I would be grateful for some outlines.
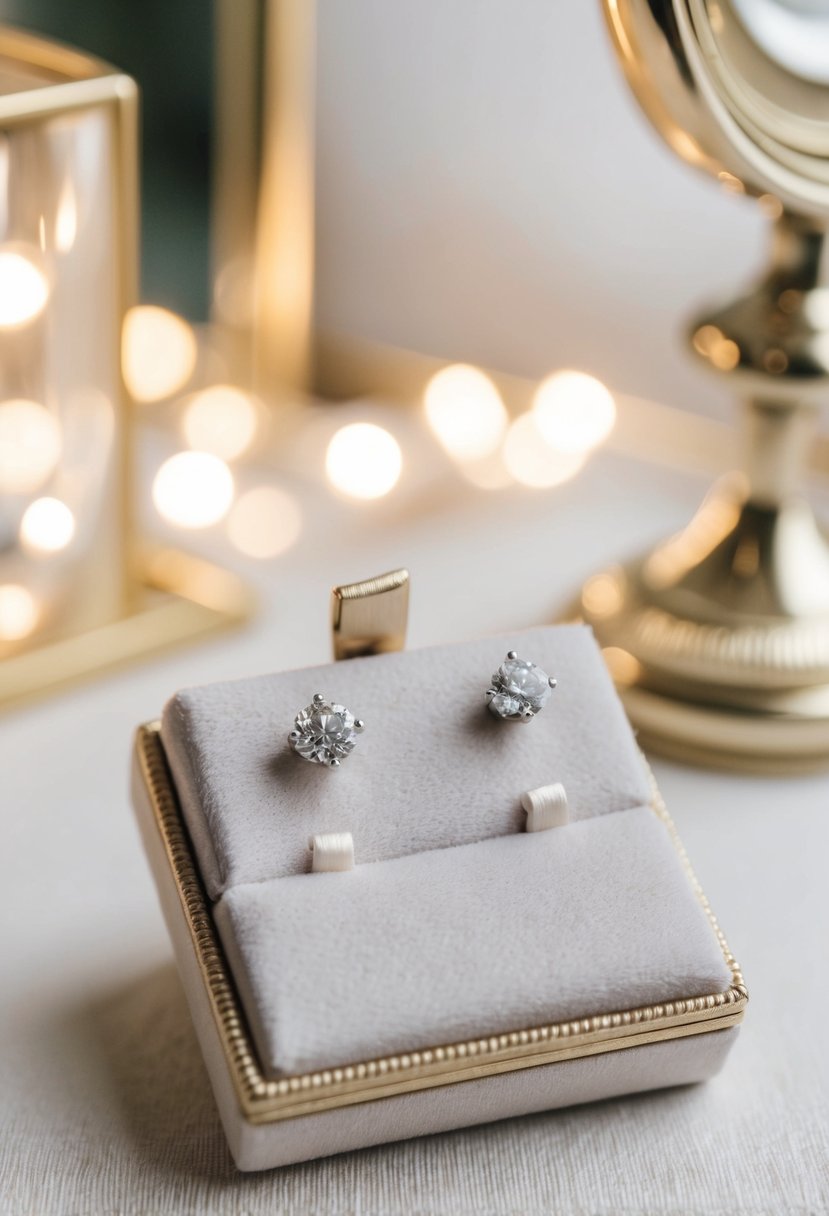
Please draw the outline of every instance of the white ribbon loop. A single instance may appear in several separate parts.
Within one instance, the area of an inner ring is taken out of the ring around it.
[[[526,832],[540,832],[566,825],[569,821],[569,809],[565,787],[559,782],[525,792],[522,796],[521,803],[527,814]]]
[[[313,836],[308,840],[312,858],[311,872],[340,872],[354,869],[354,845],[351,833],[327,833]]]

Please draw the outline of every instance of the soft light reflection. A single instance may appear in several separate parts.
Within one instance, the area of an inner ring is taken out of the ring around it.
[[[740,194],[745,193],[745,185],[742,180],[725,170],[721,170],[717,175],[720,182],[729,193]]]
[[[794,315],[801,306],[807,319],[815,328],[820,329],[829,327],[829,289],[825,287],[819,287],[808,292],[804,298],[804,293],[790,288],[781,292],[778,298],[778,308],[788,315]]]
[[[554,373],[544,380],[537,390],[533,402],[533,410],[538,430],[550,446],[563,453],[585,453],[603,442],[614,428],[616,408],[613,396],[601,382],[592,376],[577,371],[565,370]]]
[[[781,375],[785,373],[789,365],[789,360],[788,356],[784,350],[780,348],[771,348],[764,352],[763,359],[763,365],[766,371],[773,375]]]
[[[16,641],[29,635],[36,626],[38,619],[38,606],[33,596],[23,585],[13,584],[2,584],[0,588],[0,641]]]
[[[714,366],[720,370],[727,371],[733,370],[739,363],[741,354],[739,346],[734,340],[727,338],[716,325],[707,324],[698,328],[693,335],[693,344],[698,353],[709,359]]]
[[[624,686],[629,686],[635,684],[641,676],[642,672],[641,664],[635,657],[627,651],[619,647],[610,646],[604,648],[602,652],[607,666],[615,683]]]
[[[170,523],[183,528],[194,529],[209,527],[225,517],[233,501],[234,485],[232,474],[226,464],[213,454],[202,452],[181,452],[167,459],[157,472],[152,489],[153,500],[160,515]]]
[[[275,486],[259,486],[241,495],[230,513],[227,524],[227,530],[231,541],[238,550],[249,557],[260,560],[272,559],[287,551],[297,540],[301,532],[302,520],[299,505],[291,495]]]
[[[251,324],[253,319],[254,283],[254,272],[252,260],[247,257],[239,257],[228,260],[216,276],[213,297],[214,305],[220,319],[229,325],[244,326]]]
[[[21,326],[31,321],[43,311],[49,295],[48,283],[43,273],[29,258],[18,252],[10,250],[0,250],[0,327],[8,328]]]
[[[27,493],[38,489],[53,472],[61,454],[61,433],[57,419],[43,406],[27,399],[13,399],[0,403],[0,491],[8,493]]]
[[[186,440],[191,447],[228,459],[236,458],[249,448],[255,437],[258,426],[258,412],[256,402],[242,390],[229,385],[216,385],[197,393],[190,400],[183,416],[182,425]]]
[[[183,318],[163,308],[154,306],[137,306],[130,310],[125,318],[122,345],[123,375],[129,391],[136,401],[152,402],[164,399],[184,387],[194,371],[197,355],[196,339],[192,328]]]
[[[402,453],[396,439],[385,429],[371,423],[354,423],[341,428],[333,437],[328,446],[325,463],[327,476],[334,487],[348,496],[363,499],[374,499],[384,496],[395,487],[402,469]]]
[[[723,335],[721,330],[717,326],[710,324],[706,324],[697,328],[693,335],[693,344],[698,353],[707,356],[713,347],[723,340]]]
[[[58,203],[55,227],[55,245],[59,252],[64,253],[69,252],[74,245],[77,233],[77,207],[75,193],[71,179],[67,178],[62,189]]]
[[[480,489],[491,491],[502,489],[514,484],[513,478],[504,463],[503,454],[500,450],[485,457],[472,461],[464,461],[459,466],[462,476],[473,485]]]
[[[705,154],[697,141],[679,128],[671,127],[667,132],[667,139],[671,146],[681,158],[693,164],[702,164],[705,159]]]
[[[43,497],[32,502],[24,513],[20,527],[20,539],[25,549],[37,554],[53,554],[66,548],[75,536],[75,521],[73,513],[65,503],[53,497]]]
[[[783,205],[780,199],[769,193],[765,193],[759,196],[758,202],[761,210],[766,217],[772,220],[776,220],[782,217],[784,209]]]
[[[592,617],[602,619],[614,615],[621,608],[624,598],[623,575],[606,572],[591,577],[585,584],[582,594],[582,600],[585,611]]]
[[[672,586],[703,561],[733,530],[739,517],[742,504],[748,493],[745,477],[741,474],[733,474],[721,480],[708,494],[695,515],[684,530],[663,542],[647,557],[643,572],[649,586],[658,589]]]
[[[713,348],[709,353],[710,360],[719,370],[728,371],[733,370],[740,362],[740,349],[737,343],[730,339],[724,338],[722,342]]]
[[[508,423],[508,415],[497,389],[489,377],[475,366],[456,363],[443,369],[429,381],[424,394],[425,411],[431,429],[445,450],[458,461],[472,461],[481,459],[493,453],[500,445]]]
[[[507,468],[516,481],[534,488],[549,488],[565,482],[574,476],[582,467],[585,461],[585,454],[557,451],[548,444],[538,428],[534,413],[524,413],[511,424],[504,445],[504,461]]]

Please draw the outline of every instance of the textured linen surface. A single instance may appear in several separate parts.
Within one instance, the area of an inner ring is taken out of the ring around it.
[[[449,647],[435,647],[195,688],[179,693],[166,705],[161,735],[208,889],[214,897],[230,885],[307,871],[309,834],[351,831],[358,864],[515,833],[523,826],[522,792],[560,780],[565,785],[572,819],[627,809],[648,801],[650,788],[631,732],[590,630],[578,625],[528,631]],[[295,715],[318,691],[345,705],[368,723],[355,751],[336,772],[303,761],[285,743]],[[484,694],[491,676],[511,646],[558,678],[559,684],[542,713],[528,724],[503,723],[485,710]]]
[[[388,1054],[726,989],[732,979],[713,930],[690,885],[663,823],[645,806],[538,834],[520,834],[359,867],[349,873],[293,876],[230,888],[216,907],[216,917],[266,1068],[272,1073],[314,1070]]]
[[[475,636],[549,618],[591,571],[684,525],[709,481],[602,453],[574,480],[550,493],[446,494],[438,527],[433,513],[337,504],[296,549],[255,572],[269,609],[246,631],[165,657],[0,717],[0,855],[0,1212],[7,1216],[512,1216],[811,1216],[829,1211],[829,1054],[826,1049],[829,820],[829,776],[763,780],[655,763],[656,776],[707,895],[745,971],[751,995],[747,1018],[724,1070],[710,1084],[617,1099],[393,1144],[257,1175],[240,1176],[230,1158],[125,788],[133,729],[156,716],[172,689],[326,659],[329,585],[406,562],[413,574],[412,646]],[[387,424],[402,427],[405,411],[396,410]]]

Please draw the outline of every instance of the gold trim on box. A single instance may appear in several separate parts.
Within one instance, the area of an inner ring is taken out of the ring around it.
[[[168,769],[157,722],[140,727],[135,741],[141,772],[172,872],[241,1110],[251,1123],[268,1123],[410,1092],[696,1034],[715,1032],[738,1024],[743,1018],[748,996],[741,973],[695,877],[654,783],[653,811],[665,822],[695,891],[710,920],[733,977],[727,991],[524,1029],[273,1080],[262,1075],[243,1012],[215,928]]]

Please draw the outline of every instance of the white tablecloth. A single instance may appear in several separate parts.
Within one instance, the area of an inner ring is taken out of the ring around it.
[[[625,1099],[371,1150],[257,1176],[237,1175],[227,1152],[128,803],[127,771],[132,729],[155,715],[176,686],[327,659],[328,589],[333,582],[363,577],[405,562],[412,572],[411,646],[471,636],[546,620],[590,569],[680,524],[699,497],[702,483],[607,454],[572,484],[546,494],[510,491],[496,496],[433,485],[424,505],[406,488],[379,508],[306,500],[304,542],[276,563],[250,572],[264,594],[267,608],[247,630],[145,664],[0,719],[2,854],[0,965],[0,1210],[4,1213],[483,1213],[811,1213],[829,1210],[829,1131],[826,1033],[829,841],[829,778],[753,779],[656,764],[656,774],[704,886],[744,970],[752,998],[742,1035],[721,1077],[706,1086]]]

